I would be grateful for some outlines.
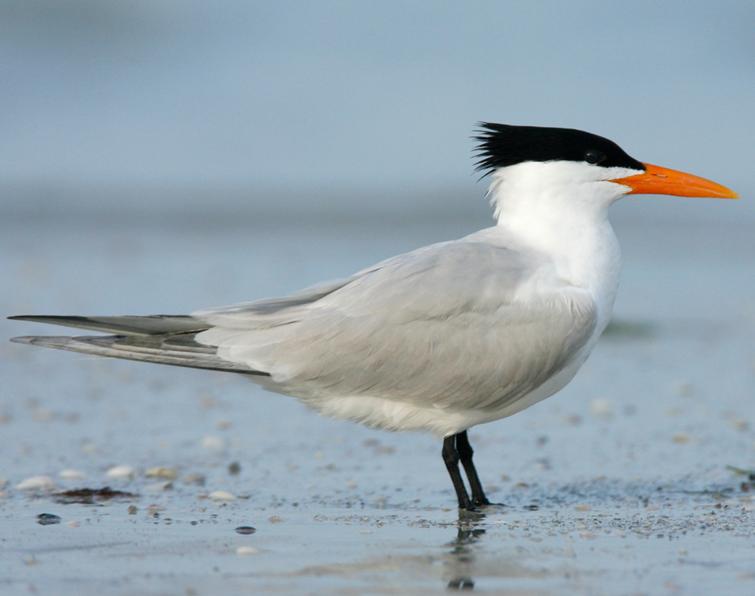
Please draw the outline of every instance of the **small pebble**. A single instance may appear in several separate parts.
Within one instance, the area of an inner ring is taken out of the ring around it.
[[[37,407],[32,412],[32,416],[35,421],[45,422],[53,420],[55,417],[55,413],[47,408]]]
[[[749,424],[747,420],[739,419],[735,419],[730,422],[733,428],[738,431],[747,431],[749,428]]]
[[[229,492],[220,490],[211,492],[208,496],[211,500],[216,501],[232,501],[236,499],[236,496]]]
[[[277,515],[273,515],[268,518],[268,522],[272,524],[275,524],[280,523],[284,520],[279,516]]]
[[[241,546],[236,549],[236,555],[242,556],[258,554],[259,550],[253,547],[249,546]]]
[[[595,399],[590,402],[590,410],[593,415],[600,418],[608,418],[612,417],[613,413],[613,406],[612,402],[606,399]]]
[[[115,479],[132,479],[135,475],[135,471],[133,467],[128,465],[119,465],[110,468],[106,473],[107,477]]]
[[[235,532],[242,535],[248,535],[252,534],[256,532],[255,528],[251,526],[240,526],[235,528]]]
[[[233,462],[228,465],[228,473],[231,475],[237,475],[239,474],[241,470],[241,466],[239,462]]]
[[[212,436],[205,436],[201,442],[202,447],[209,450],[220,451],[225,448],[225,442],[222,437]]]
[[[144,487],[145,492],[156,493],[165,491],[173,489],[173,483],[169,481],[163,481],[161,482],[152,483]]]
[[[672,441],[677,444],[684,444],[689,443],[691,439],[690,439],[689,435],[688,435],[684,433],[678,433],[672,436]]]
[[[34,476],[28,478],[17,484],[15,488],[19,490],[26,490],[49,491],[55,489],[55,482],[48,476]]]
[[[184,478],[183,476],[183,481],[185,484],[189,484],[201,486],[205,486],[206,478],[204,475],[197,473],[187,474]]]
[[[132,504],[128,506],[127,511],[129,515],[135,515],[138,511],[138,507]]]
[[[37,514],[37,523],[41,525],[52,525],[61,523],[61,518],[54,514],[45,513]]]
[[[176,469],[174,468],[158,466],[159,467],[153,467],[146,470],[145,476],[152,478],[159,478],[169,480],[173,480],[177,478],[178,474]]]
[[[217,399],[213,396],[207,393],[203,393],[200,397],[200,404],[202,408],[209,409],[215,408],[218,404]]]
[[[85,478],[85,474],[79,470],[73,469],[63,469],[59,474],[60,478],[67,480],[80,480]]]

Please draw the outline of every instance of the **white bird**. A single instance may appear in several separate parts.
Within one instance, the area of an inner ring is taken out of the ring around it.
[[[242,373],[269,390],[291,395],[324,414],[388,430],[429,430],[444,437],[442,453],[462,510],[489,504],[472,462],[472,451],[466,432],[470,427],[510,416],[556,393],[575,376],[610,320],[619,277],[620,249],[606,212],[611,205],[623,196],[642,193],[737,198],[735,192],[706,179],[636,161],[610,140],[578,130],[481,123],[478,167],[492,178],[488,193],[497,225],[453,241],[430,245],[386,260],[342,280],[326,283],[285,297],[199,311],[187,316],[128,316],[116,317],[22,316],[10,318],[92,329],[113,335],[83,337],[20,337],[14,341],[104,356]],[[458,464],[462,464],[471,490],[468,494]]]

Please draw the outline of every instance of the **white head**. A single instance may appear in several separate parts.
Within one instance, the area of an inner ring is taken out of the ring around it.
[[[492,177],[489,194],[497,219],[525,215],[529,218],[559,218],[575,216],[602,216],[612,203],[627,194],[667,194],[681,196],[704,196],[724,198],[736,198],[735,192],[708,180],[673,170],[640,162],[631,157],[615,143],[605,138],[579,130],[484,123],[478,136],[478,168]]]

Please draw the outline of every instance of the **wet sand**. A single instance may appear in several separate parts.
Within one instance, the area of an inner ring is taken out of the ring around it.
[[[706,593],[751,594],[755,589],[755,484],[747,472],[755,467],[755,302],[750,260],[755,242],[746,225],[706,232],[692,223],[677,226],[670,237],[663,227],[629,223],[619,227],[627,265],[614,326],[576,380],[559,395],[518,415],[471,431],[478,467],[493,499],[504,505],[460,519],[440,456],[440,441],[428,435],[383,433],[320,417],[289,398],[266,393],[238,376],[113,361],[1,343],[0,452],[0,592],[53,594],[438,593],[451,588],[510,594],[651,594]],[[337,277],[401,250],[464,233],[465,223],[440,222],[422,226],[365,227],[215,228],[44,226],[5,229],[0,242],[0,273],[13,283],[0,299],[2,313],[122,313],[177,312],[285,292],[321,279]],[[53,495],[62,490],[107,488],[133,494],[82,505]],[[2,337],[62,330],[2,321]],[[17,488],[24,480],[47,476],[33,488]]]

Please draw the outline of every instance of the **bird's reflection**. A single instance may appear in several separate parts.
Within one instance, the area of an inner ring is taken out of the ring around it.
[[[455,538],[449,545],[451,549],[447,558],[447,565],[446,576],[450,577],[446,587],[450,590],[474,590],[475,545],[486,532],[482,526],[486,517],[484,513],[478,512],[460,512],[457,527],[457,534]]]

